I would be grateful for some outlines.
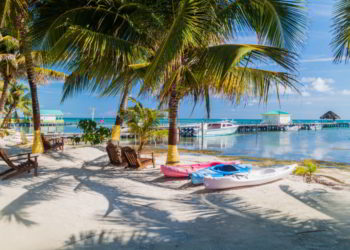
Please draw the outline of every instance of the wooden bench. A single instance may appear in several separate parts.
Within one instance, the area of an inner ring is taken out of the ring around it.
[[[45,153],[46,152],[49,150],[64,150],[64,138],[62,137],[55,137],[49,138],[42,134],[41,136],[42,138],[44,149]]]
[[[7,170],[1,173],[0,174],[0,178],[1,176],[3,181],[4,180],[14,177],[23,173],[27,172],[29,173],[33,168],[34,172],[34,176],[37,176],[38,163],[37,158],[40,156],[29,153],[21,154],[9,156],[5,150],[4,149],[0,149],[0,156],[6,163],[10,169]],[[15,162],[20,162],[16,165]],[[14,159],[12,158],[17,157]]]

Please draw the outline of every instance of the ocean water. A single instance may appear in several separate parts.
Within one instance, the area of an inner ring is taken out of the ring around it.
[[[311,158],[320,160],[350,163],[350,128],[327,128],[318,131],[310,130],[306,130],[291,132],[265,132],[245,134],[236,134],[228,136],[208,137],[203,139],[199,138],[184,138],[180,140],[180,147],[191,149],[218,150],[222,155],[243,156],[270,158],[289,160],[299,160]]]
[[[262,157],[291,160],[300,160],[310,158],[321,160],[350,163],[350,128],[327,128],[317,131],[309,130],[305,130],[294,132],[266,132],[237,134],[226,136],[208,137],[203,139],[199,138],[181,138],[179,144],[180,148],[194,149],[215,150],[219,151],[223,155]],[[65,118],[65,123],[72,123],[72,125],[55,127],[43,127],[44,132],[53,132],[76,133],[82,132],[77,127],[77,123],[83,118]],[[225,119],[179,119],[177,123],[182,124],[220,121]],[[102,125],[110,128],[114,125],[115,119],[111,118],[96,118],[95,121]],[[242,119],[233,120],[238,124],[258,124],[262,120],[256,119],[246,120]],[[295,123],[303,123],[326,122],[318,120],[294,120]],[[168,119],[163,119],[162,123],[166,124]],[[349,120],[337,121],[340,122],[350,122]]]

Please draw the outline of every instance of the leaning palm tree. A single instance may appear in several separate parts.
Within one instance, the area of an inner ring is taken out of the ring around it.
[[[37,85],[35,81],[34,74],[34,67],[32,53],[32,43],[31,38],[29,34],[29,28],[31,13],[32,10],[35,9],[33,5],[38,1],[32,0],[2,0],[0,3],[0,28],[5,26],[10,27],[15,27],[19,31],[20,41],[21,50],[24,56],[25,60],[26,69],[27,77],[29,85],[31,92],[33,113],[34,133],[33,147],[32,148],[33,153],[41,153],[44,151],[40,133],[40,110],[37,89]]]
[[[32,38],[29,31],[32,18],[31,18],[36,6],[40,1],[32,0],[4,0],[0,2],[0,28],[6,27],[12,30],[16,30],[19,37],[20,50],[24,60],[23,61],[25,66],[26,76],[30,89],[31,94],[33,115],[34,131],[34,137],[32,149],[33,153],[41,153],[44,151],[41,137],[40,126],[40,110],[37,89],[36,72],[32,50]],[[46,70],[47,74],[51,70]]]
[[[197,100],[202,97],[209,101],[209,94],[220,94],[237,101],[246,94],[256,95],[266,102],[272,84],[295,88],[296,82],[293,75],[297,58],[295,54],[300,46],[303,38],[305,26],[305,12],[299,0],[248,0],[244,1],[214,0],[165,0],[153,1],[149,0],[119,1],[100,0],[82,1],[53,1],[44,4],[35,27],[39,30],[37,37],[44,40],[42,46],[53,49],[57,55],[63,55],[69,51],[69,56],[65,56],[65,64],[70,65],[68,61],[78,58],[82,55],[90,57],[89,64],[83,63],[79,67],[83,70],[90,71],[88,79],[104,79],[101,75],[110,79],[111,72],[118,76],[115,72],[121,55],[134,57],[130,64],[142,58],[145,62],[142,77],[144,83],[141,89],[143,93],[155,92],[162,102],[168,101],[169,111],[168,163],[177,163],[179,160],[176,143],[176,122],[179,101],[186,95],[192,96]],[[227,44],[238,36],[242,30],[255,31],[259,42],[264,45]],[[254,64],[262,62],[275,62],[277,70],[271,71],[262,69]]]

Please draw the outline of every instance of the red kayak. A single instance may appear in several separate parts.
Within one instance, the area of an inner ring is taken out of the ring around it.
[[[180,178],[187,177],[192,173],[196,171],[201,169],[223,164],[230,165],[240,164],[240,161],[232,161],[230,162],[210,162],[197,164],[187,165],[179,165],[173,166],[161,165],[160,170],[161,168],[162,173],[167,177],[175,177]]]

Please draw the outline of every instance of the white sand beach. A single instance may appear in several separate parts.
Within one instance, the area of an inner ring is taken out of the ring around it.
[[[38,177],[33,178],[31,174],[25,174],[20,177],[0,182],[0,221],[1,249],[7,250],[18,249],[32,250],[49,249],[230,249],[350,249],[350,188],[345,186],[333,188],[318,184],[307,184],[298,177],[291,176],[287,179],[261,186],[215,192],[205,190],[203,186],[191,186],[187,180],[164,179],[158,167],[165,162],[165,155],[157,157],[157,167],[136,171],[129,171],[110,165],[104,147],[92,147],[68,148],[63,152],[54,152],[40,156],[39,161],[40,168]],[[181,154],[183,164],[219,160],[212,156],[192,154]],[[349,172],[335,170],[345,180],[349,180]],[[6,168],[0,161],[0,171]]]

